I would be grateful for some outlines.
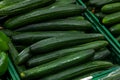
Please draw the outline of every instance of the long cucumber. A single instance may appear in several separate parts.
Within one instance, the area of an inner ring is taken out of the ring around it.
[[[69,35],[74,34],[74,35],[78,34],[82,34],[84,32],[80,31],[42,31],[40,32],[26,32],[15,35],[14,35],[11,37],[13,41],[13,42],[17,43],[21,45],[21,44],[25,45],[29,45],[41,40],[52,37],[60,36],[65,35]]]
[[[62,72],[60,72],[56,74],[46,77],[40,80],[70,80],[72,78],[81,74],[83,74],[96,70],[108,68],[113,66],[114,65],[110,62],[102,61],[94,61],[92,62],[91,62],[81,65],[75,67],[65,70]]]
[[[32,67],[46,63],[56,59],[60,57],[62,57],[70,54],[74,52],[77,52],[82,50],[91,49],[97,50],[102,47],[104,47],[108,45],[108,42],[106,41],[95,41],[93,42],[87,43],[77,46],[71,47],[73,48],[67,48],[56,51],[41,55],[37,56],[39,55],[33,57],[27,61],[27,65],[30,67]],[[97,58],[98,59],[95,55],[95,60]]]
[[[93,41],[98,40],[104,39],[104,36],[100,34],[80,34],[76,35],[72,34],[74,35],[67,35],[55,37],[42,40],[37,42],[26,48],[19,54],[17,60],[18,58],[18,64],[24,63],[26,61],[34,54],[39,53],[46,53],[52,51],[54,51],[60,49],[66,48],[70,46],[73,46],[82,44]]]
[[[57,19],[55,18],[59,19],[57,18],[62,18],[66,17],[79,15],[81,13],[86,9],[81,6],[74,5],[70,4],[72,5],[57,6],[48,7],[40,9],[35,10],[31,12],[18,16],[17,16],[6,21],[4,25],[6,28],[13,29],[18,27],[21,26],[27,25],[32,23],[44,21],[48,20]]]
[[[69,18],[67,19],[62,19],[53,21],[45,22],[41,23],[33,24],[28,25],[21,28],[16,29],[15,31],[23,31],[21,32],[26,31],[59,31],[74,30],[85,31],[91,29],[92,29],[92,25],[89,21],[85,20],[70,19]],[[74,16],[73,18],[75,18]]]
[[[39,78],[49,74],[54,73],[60,70],[62,70],[68,67],[75,65],[79,63],[79,64],[84,61],[90,59],[92,56],[93,58],[94,52],[94,50],[92,49],[88,49],[90,50],[86,50],[79,52],[78,52],[65,56],[61,58],[59,58],[55,60],[45,64],[41,65],[38,66],[22,72],[20,76],[24,79],[34,79],[39,77]]]

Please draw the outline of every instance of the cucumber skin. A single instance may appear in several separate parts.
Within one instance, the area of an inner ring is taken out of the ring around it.
[[[71,53],[81,51],[81,50],[92,49],[96,50],[102,47],[104,47],[108,45],[108,42],[106,41],[96,41],[92,42],[80,45],[75,46],[71,48],[67,48],[56,51],[41,55],[36,55],[38,56],[33,57],[27,61],[27,65],[30,67],[32,67],[46,63],[56,59],[60,57],[61,57],[71,54]]]
[[[112,34],[120,34],[120,24],[117,24],[115,25],[111,27],[110,28],[110,32],[111,30]]]
[[[18,52],[12,43],[13,42],[9,42],[9,47],[10,47],[9,51],[9,55],[12,61],[15,66],[15,67],[19,74],[21,74],[19,73],[23,71],[26,70],[25,66],[23,65],[19,66],[18,67],[16,58],[19,53]]]
[[[15,31],[19,31],[23,32],[28,31],[26,32],[31,31],[62,31],[71,30],[86,31],[90,29],[94,29],[92,27],[92,25],[89,21],[85,20],[77,20],[73,19],[75,20],[69,19],[70,20],[66,19],[61,19],[59,20],[46,22],[34,24],[28,25],[21,28],[16,29]]]
[[[65,35],[67,35],[76,34],[74,35],[79,34],[83,34],[83,32],[79,31],[43,31],[39,32],[26,32],[15,35],[14,35],[11,37],[13,42],[14,42],[21,45],[30,45],[38,41],[52,37],[60,36]]]
[[[20,16],[17,16],[6,21],[4,25],[6,28],[13,29],[21,26],[28,25],[28,24],[38,22],[55,19],[58,18],[56,19],[61,18],[62,18],[66,17],[79,15],[81,13],[86,9],[81,6],[71,5],[68,7],[68,4],[67,6],[63,6],[59,7],[60,6],[55,6],[48,8],[48,7],[40,9],[35,10],[31,12],[24,14]]]
[[[103,6],[101,10],[103,13],[108,13],[108,14],[120,11],[120,2],[116,2],[118,3],[114,3],[108,4]]]
[[[18,58],[18,64],[21,64],[25,62],[33,55],[39,53],[45,53],[56,50],[66,48],[70,46],[80,45],[81,44],[93,41],[98,40],[104,39],[104,36],[100,34],[81,34],[83,35],[82,37],[79,33],[78,35],[68,35],[60,36],[52,38],[45,39],[37,42],[26,48],[19,54],[17,60]],[[26,49],[29,48],[29,50]]]
[[[72,34],[74,35],[67,35],[55,37],[42,40],[37,42],[30,46],[31,54],[34,53],[34,54],[37,53],[43,53],[48,52],[59,49],[64,48],[71,46],[82,44],[88,42],[89,42],[97,40],[104,39],[103,35],[99,34],[83,34],[79,35],[81,34],[76,35]]]
[[[108,68],[112,66],[113,66],[113,64],[109,62],[103,61],[95,61],[91,62],[81,65],[68,69],[62,72],[60,72],[56,74],[46,77],[40,80],[69,80],[76,76],[87,73],[91,71],[103,69]]]
[[[15,15],[27,12],[32,10],[33,9],[37,8],[38,7],[43,7],[52,3],[56,1],[54,0],[23,0],[25,1],[21,1],[7,6],[5,5],[4,7],[0,8],[0,16],[13,15]]]
[[[62,70],[66,68],[77,64],[78,63],[80,63],[86,60],[87,59],[91,59],[89,58],[93,57],[94,53],[94,50],[92,49],[88,49],[90,50],[87,50],[71,54],[72,55],[68,55],[61,58],[59,58],[55,60],[45,64],[41,65],[38,66],[22,72],[20,76],[22,77],[20,78],[27,79],[32,79],[40,77],[42,77],[49,74],[54,73],[57,71]]]
[[[107,15],[103,18],[102,23],[106,25],[111,25],[112,24],[119,23],[120,21],[120,12],[115,12],[117,13],[114,13]]]

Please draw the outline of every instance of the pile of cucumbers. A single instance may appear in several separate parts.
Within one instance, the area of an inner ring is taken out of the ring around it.
[[[103,23],[110,31],[116,38],[117,36],[118,41],[120,41],[120,37],[119,39],[120,35],[120,0],[88,0],[90,1],[86,2],[86,4],[91,11],[100,19],[101,23]]]
[[[89,21],[85,19],[82,15],[86,9],[84,7],[77,5],[75,0],[21,0],[13,0],[12,2],[9,0],[3,0],[1,1],[0,2],[0,19],[1,21],[0,26],[1,24],[0,30],[1,32],[6,34],[10,39],[7,44],[8,44],[7,49],[7,51],[9,47],[9,56],[12,60],[15,67],[20,76],[21,80],[75,80],[79,80],[85,77],[90,76],[93,74],[100,74],[98,73],[109,69],[112,67],[117,66],[111,62],[110,50],[108,49],[109,43],[105,40],[104,35],[95,32],[92,26],[93,26]],[[4,45],[3,41],[0,45],[4,46]]]

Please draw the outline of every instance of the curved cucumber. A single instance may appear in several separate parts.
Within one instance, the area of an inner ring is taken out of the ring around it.
[[[71,16],[75,16],[78,15],[86,9],[81,6],[73,5],[66,5],[64,6],[56,6],[48,7],[40,9],[35,10],[31,12],[18,16],[17,16],[6,21],[4,25],[6,28],[13,29],[18,27],[21,26],[27,25],[31,23],[44,21],[49,20],[67,17]],[[31,0],[33,1],[35,0]]]
[[[110,31],[114,34],[120,34],[120,24],[117,24],[113,26],[110,28]]]
[[[14,35],[11,37],[13,41],[13,42],[17,43],[21,45],[21,44],[25,45],[29,45],[41,40],[52,37],[60,36],[65,35],[69,35],[74,34],[74,35],[78,34],[82,34],[82,32],[80,31],[43,31],[45,32],[41,31],[43,32],[26,32],[15,35]]]
[[[79,52],[74,53],[63,57],[61,58],[59,58],[55,60],[45,64],[41,65],[38,66],[22,72],[20,76],[24,79],[32,79],[45,76],[46,75],[57,72],[61,70],[65,70],[64,69],[77,64],[89,59],[92,57],[93,57],[94,53],[94,50],[90,49],[91,50],[86,50]]]
[[[97,70],[102,69],[108,68],[113,66],[114,65],[110,62],[102,61],[95,61],[91,62],[81,65],[75,67],[65,70],[62,72],[60,72],[56,74],[46,77],[40,80],[69,80],[74,77],[79,75],[87,73],[93,71]]]
[[[97,40],[104,39],[104,36],[100,34],[80,34],[76,35],[72,34],[74,35],[67,35],[55,37],[42,40],[37,42],[33,44],[29,47],[26,48],[24,52],[24,49],[18,56],[18,64],[20,64],[28,60],[28,57],[29,59],[31,55],[38,53],[43,53],[52,51],[60,49],[66,48],[70,46],[80,45],[81,44]]]
[[[80,34],[76,35],[72,34],[74,35],[70,34],[72,35],[66,35],[55,37],[42,40],[37,42],[30,46],[31,54],[33,53],[33,54],[37,53],[41,53],[48,52],[59,49],[64,48],[71,46],[82,44],[84,43],[93,41],[97,40],[104,39],[103,35],[99,34]]]
[[[58,58],[61,57],[68,55],[74,52],[77,52],[82,50],[91,49],[95,49],[96,50],[102,47],[104,47],[108,45],[108,42],[106,41],[93,41],[95,42],[86,43],[81,45],[75,46],[71,48],[67,48],[56,51],[41,55],[38,56],[38,55],[32,58],[27,61],[27,65],[30,67],[35,67],[33,66],[41,65],[41,64],[49,62]]]
[[[110,25],[112,24],[119,23],[120,21],[120,12],[115,12],[117,13],[113,13],[105,16],[102,21],[104,25],[105,24]]]
[[[70,18],[66,19],[53,21],[46,22],[34,24],[28,25],[21,28],[16,29],[15,31],[55,31],[53,30],[58,31],[73,30],[77,30],[82,31],[92,29],[92,25],[89,21],[85,20],[79,20],[75,19],[75,16],[73,21],[73,19],[68,19]]]
[[[43,7],[50,4],[54,2],[56,0],[22,0],[24,1],[20,1],[10,5],[5,5],[4,7],[0,8],[0,16],[13,15],[19,14],[20,13],[24,13],[31,10],[36,8],[39,7]]]
[[[108,14],[120,11],[120,2],[116,2],[118,3],[114,3],[108,4],[103,6],[101,10],[103,13],[110,13]]]

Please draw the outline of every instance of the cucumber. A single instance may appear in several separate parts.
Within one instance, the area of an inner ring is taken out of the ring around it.
[[[77,30],[82,31],[92,29],[92,24],[86,20],[77,20],[73,19],[75,20],[67,19],[64,19],[60,20],[52,21],[40,23],[28,25],[24,27],[16,29],[15,31],[51,31],[55,30],[56,31],[57,30],[58,31],[73,30]]]
[[[117,24],[113,26],[110,28],[110,31],[114,34],[120,34],[120,24]]]
[[[92,62],[91,62],[81,65],[71,68],[68,69],[63,71],[64,72],[60,72],[56,74],[46,77],[40,80],[69,80],[76,76],[80,75],[81,74],[86,73],[97,70],[108,68],[113,66],[114,65],[110,62],[102,61],[94,61]]]
[[[26,61],[33,56],[32,55],[31,53],[30,55],[30,50],[28,46],[27,48],[26,48],[19,53],[16,58],[17,60],[16,59],[17,63],[18,65],[19,63],[19,65],[23,63],[25,63],[25,61]]]
[[[120,11],[120,2],[116,2],[118,3],[114,3],[108,4],[103,6],[101,10],[103,13],[110,13],[108,14]]]
[[[9,56],[10,56],[12,61],[15,66],[15,67],[18,72],[19,73],[23,71],[24,70],[26,70],[25,66],[22,65],[20,66],[17,65],[17,61],[16,58],[19,53],[18,52],[12,43],[13,42],[9,42],[9,49],[10,47],[9,52]]]
[[[119,80],[120,78],[120,68],[118,68],[118,69],[110,73],[106,76],[100,79],[101,80]]]
[[[99,0],[89,0],[88,4],[89,3],[91,5],[95,6],[96,7],[100,7],[106,4],[115,2],[119,2],[119,0],[101,0],[103,1]]]
[[[106,60],[107,58],[108,57],[109,57],[111,53],[108,49],[105,48],[95,53],[95,56],[93,57],[93,61],[98,60]]]
[[[84,61],[90,59],[92,56],[93,58],[94,52],[94,50],[92,49],[88,49],[90,50],[85,50],[80,52],[74,53],[70,55],[65,56],[61,58],[59,58],[55,60],[45,64],[41,65],[38,66],[27,70],[22,72],[20,76],[21,76],[21,78],[29,80],[27,79],[34,79],[39,77],[39,78],[44,76],[50,74],[57,72],[60,70],[64,70],[64,69],[77,64],[79,63],[79,64]]]
[[[13,42],[17,43],[21,45],[21,44],[25,45],[29,45],[41,40],[44,39],[57,36],[68,35],[74,34],[74,35],[78,34],[82,34],[82,32],[78,31],[46,31],[42,32],[25,32],[20,34],[14,35],[11,37],[13,41]]]
[[[56,51],[41,55],[37,55],[33,57],[27,61],[27,65],[30,67],[35,67],[33,66],[41,65],[41,64],[49,62],[58,58],[61,57],[68,55],[74,52],[77,52],[82,50],[91,49],[97,50],[102,47],[104,47],[108,45],[108,42],[106,41],[93,41],[95,42],[86,43],[81,45],[75,46],[71,48],[67,48]]]
[[[117,13],[113,13],[105,16],[102,21],[103,24],[109,25],[113,24],[118,23],[120,22],[120,12],[115,12]]]
[[[104,39],[104,36],[100,34],[94,34],[90,33],[92,34],[79,34],[73,35],[75,34],[71,35],[73,34],[69,35],[64,35],[56,37],[45,39],[37,42],[30,46],[31,54],[39,53],[43,53],[48,52],[59,49],[64,48],[71,46],[72,46],[85,43],[88,42],[94,41],[97,40]]]
[[[57,6],[47,7],[40,9],[35,10],[25,14],[18,16],[12,18],[6,21],[4,25],[6,28],[12,29],[17,28],[21,26],[22,26],[36,22],[46,21],[49,20],[67,17],[72,16],[76,16],[80,14],[84,11],[86,11],[84,10],[86,9],[81,6],[74,5],[70,4],[72,5]]]
[[[28,60],[33,54],[39,53],[43,53],[52,51],[65,48],[72,46],[81,44],[97,40],[104,39],[104,36],[100,34],[80,34],[76,35],[72,34],[74,35],[67,35],[55,37],[42,40],[37,42],[33,44],[29,47],[25,48],[18,56],[18,64],[21,64]]]
[[[56,1],[54,0],[25,0],[18,2],[7,6],[6,4],[4,7],[0,8],[0,16],[13,15],[19,14],[20,13],[24,13],[32,10],[33,9],[40,7],[43,7],[52,3]]]
[[[75,16],[73,17],[69,17],[66,19],[77,20],[84,20],[86,19],[82,16]]]

